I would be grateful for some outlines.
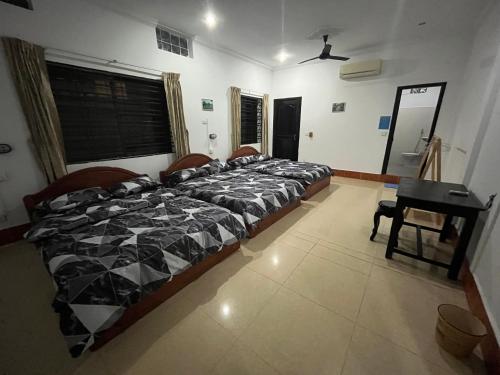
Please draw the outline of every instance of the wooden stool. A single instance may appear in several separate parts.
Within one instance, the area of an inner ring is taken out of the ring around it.
[[[374,215],[374,225],[371,236],[370,235],[370,240],[373,241],[377,233],[380,221],[380,216],[384,216],[389,218],[393,218],[395,213],[396,201],[383,200],[378,202],[378,207]]]

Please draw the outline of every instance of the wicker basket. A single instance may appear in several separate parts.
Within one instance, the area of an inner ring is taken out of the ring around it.
[[[441,304],[438,308],[438,318],[436,328],[436,338],[439,345],[446,351],[459,358],[468,357],[487,333],[486,327],[479,319],[470,312],[457,306],[449,304]]]

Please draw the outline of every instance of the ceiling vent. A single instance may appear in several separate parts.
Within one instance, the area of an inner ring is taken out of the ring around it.
[[[339,74],[340,78],[346,80],[354,78],[373,76],[380,75],[382,67],[382,59],[371,60],[363,61],[341,65],[339,70]]]

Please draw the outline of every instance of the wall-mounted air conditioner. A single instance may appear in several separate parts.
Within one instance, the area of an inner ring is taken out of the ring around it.
[[[382,59],[376,59],[374,60],[362,61],[341,65],[339,70],[339,74],[340,78],[345,80],[348,79],[362,77],[373,76],[381,74],[382,64]]]

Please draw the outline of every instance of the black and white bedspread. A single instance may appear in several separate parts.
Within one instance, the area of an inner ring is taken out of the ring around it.
[[[331,168],[325,165],[313,163],[305,162],[292,161],[285,159],[270,159],[270,160],[255,162],[242,167],[244,169],[270,175],[296,179],[300,181],[306,187],[311,184],[331,175]]]
[[[157,289],[177,275],[210,255],[218,252],[223,246],[233,244],[245,237],[247,232],[241,216],[221,207],[191,198],[173,189],[161,188],[150,192],[137,194],[121,199],[112,199],[73,209],[63,213],[45,216],[26,235],[27,239],[36,242],[40,250],[45,264],[54,281],[57,290],[53,305],[56,312],[60,314],[60,328],[65,337],[72,356],[78,356],[92,345],[102,332],[114,324],[123,314],[126,309]]]
[[[271,176],[242,169],[237,169],[232,171],[194,179],[178,184],[174,188],[184,191],[194,198],[217,204],[243,216],[245,223],[250,228],[254,228],[259,221],[271,214],[276,212],[283,207],[301,198],[305,191],[301,183],[295,180],[281,177]]]

